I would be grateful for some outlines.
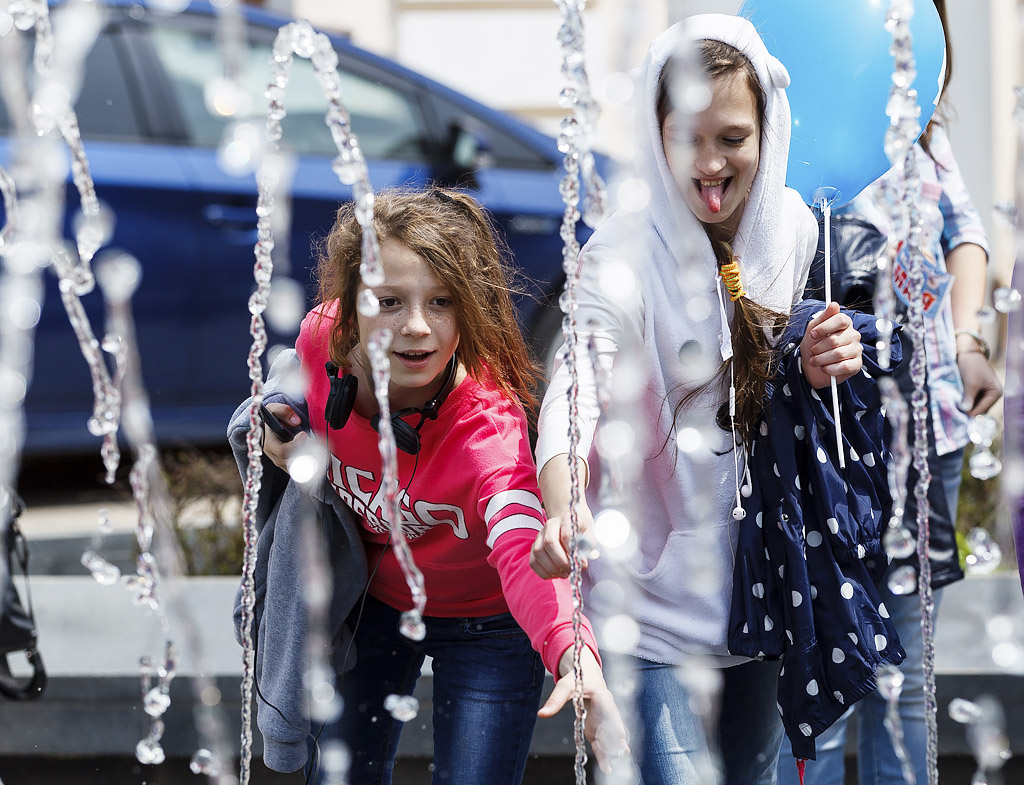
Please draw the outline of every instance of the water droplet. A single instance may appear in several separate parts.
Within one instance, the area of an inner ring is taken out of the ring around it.
[[[161,687],[154,687],[146,693],[143,699],[143,704],[145,712],[150,716],[157,717],[161,716],[169,707],[171,702],[169,695],[162,691]]]
[[[886,554],[892,559],[902,559],[910,557],[915,551],[916,547],[916,543],[915,539],[909,530],[905,527],[901,525],[896,528],[889,528],[886,533],[883,541]]]
[[[106,508],[100,508],[98,511],[98,525],[102,533],[109,533],[112,529],[112,525],[110,519],[110,511]]]
[[[416,641],[421,641],[425,638],[426,630],[419,611],[413,609],[402,613],[400,621],[400,631],[402,635],[411,640]]]
[[[967,428],[969,437],[974,444],[983,444],[990,443],[998,430],[998,423],[992,416],[985,414],[973,417],[969,420]]]
[[[341,152],[332,162],[332,169],[342,184],[349,185],[354,185],[363,173],[363,166],[361,160],[356,160],[352,155],[350,150],[346,149]]]
[[[82,565],[89,569],[93,577],[99,584],[107,586],[116,584],[119,580],[121,576],[121,571],[117,566],[110,563],[91,550],[87,550],[82,554],[81,559]]]
[[[995,310],[1001,313],[1009,313],[1017,311],[1021,305],[1022,297],[1021,292],[1014,288],[1006,287],[998,287],[993,294],[993,299]]]
[[[161,763],[165,760],[165,754],[158,740],[154,739],[150,737],[146,737],[138,742],[136,746],[136,757],[139,762],[148,765],[157,765]]]
[[[220,765],[213,753],[206,749],[199,749],[192,757],[190,763],[190,768],[193,773],[198,774],[204,774],[211,777],[218,777],[220,773]]]
[[[964,558],[968,574],[986,574],[995,570],[1001,562],[1001,549],[988,532],[979,526],[970,530],[966,538],[966,543],[969,554]]]
[[[974,703],[968,700],[961,698],[955,698],[948,704],[948,712],[950,717],[956,722],[962,724],[970,724],[976,721],[981,715],[980,708]]]
[[[97,266],[96,272],[97,280],[103,293],[107,300],[113,303],[123,303],[128,301],[136,291],[141,279],[142,273],[141,265],[135,257],[123,252],[116,252],[105,257]]]
[[[887,582],[888,587],[892,594],[899,596],[913,593],[917,587],[917,577],[915,568],[911,565],[905,565],[898,568],[891,573]]]
[[[412,696],[406,696],[391,694],[385,698],[384,704],[384,708],[390,713],[392,717],[401,722],[408,722],[415,718],[419,709],[419,704],[416,698]]]
[[[378,315],[380,311],[379,302],[371,289],[363,289],[358,296],[357,301],[357,309],[360,314],[365,317],[371,318]]]
[[[96,251],[108,242],[113,234],[115,219],[113,211],[105,204],[99,203],[92,212],[79,211],[75,216],[73,222],[75,237],[81,259],[86,263],[90,262]]]
[[[215,117],[233,117],[247,114],[251,105],[251,97],[239,82],[221,76],[208,80],[204,86],[204,102],[209,113]]]
[[[897,699],[901,693],[904,680],[904,676],[896,667],[886,666],[878,669],[876,679],[878,688],[880,692],[887,701]]]
[[[297,55],[304,58],[311,58],[317,49],[317,34],[307,21],[303,20],[293,24],[291,44],[293,52]]]
[[[970,474],[977,479],[982,480],[988,480],[997,476],[1002,471],[1002,463],[991,451],[986,448],[981,448],[974,451],[969,460],[969,464]]]
[[[291,334],[296,334],[305,312],[306,303],[304,290],[298,282],[291,278],[281,276],[274,279],[272,286],[265,313],[265,317],[270,327],[280,333]]]

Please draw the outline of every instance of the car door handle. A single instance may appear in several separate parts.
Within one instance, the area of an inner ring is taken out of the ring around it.
[[[204,208],[203,213],[205,220],[212,225],[222,227],[251,229],[255,230],[257,219],[256,211],[254,206],[241,206],[217,204],[210,204]]]

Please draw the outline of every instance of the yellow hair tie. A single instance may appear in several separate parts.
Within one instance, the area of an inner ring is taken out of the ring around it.
[[[735,301],[744,296],[745,292],[742,285],[740,277],[740,269],[737,261],[734,259],[726,264],[721,265],[720,272],[723,281],[730,296],[731,301]]]

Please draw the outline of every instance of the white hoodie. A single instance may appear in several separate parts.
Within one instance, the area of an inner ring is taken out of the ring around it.
[[[635,83],[642,89],[635,172],[651,188],[651,202],[641,214],[618,212],[599,228],[581,252],[582,266],[578,311],[581,438],[578,455],[590,455],[599,412],[587,336],[593,334],[602,362],[615,373],[647,378],[640,405],[631,412],[649,429],[641,478],[632,487],[639,548],[630,570],[634,585],[628,588],[626,613],[639,624],[641,636],[634,654],[653,662],[678,663],[687,653],[712,655],[720,666],[742,661],[727,654],[726,640],[737,529],[733,516],[737,479],[730,434],[714,425],[715,412],[727,397],[727,387],[708,389],[690,403],[682,416],[703,433],[703,444],[688,453],[677,449],[671,411],[683,395],[703,383],[709,374],[694,378],[693,366],[680,363],[680,349],[700,347],[712,373],[729,351],[723,332],[716,281],[717,264],[708,237],[685,203],[666,162],[655,110],[658,80],[666,60],[681,47],[710,37],[732,45],[750,59],[767,96],[759,166],[733,246],[748,297],[777,312],[788,313],[800,297],[817,242],[817,222],[796,191],[784,187],[790,132],[790,108],[784,90],[790,79],[783,65],[768,52],[751,24],[743,18],[715,14],[694,16],[668,29],[653,42]],[[568,450],[568,374],[560,357],[540,412],[537,466]],[[587,588],[614,575],[608,560],[596,559],[587,570]],[[630,264],[638,281],[632,292],[609,262]],[[589,603],[587,611],[600,631],[603,612],[600,603]],[[732,319],[732,306],[725,297],[725,318]]]

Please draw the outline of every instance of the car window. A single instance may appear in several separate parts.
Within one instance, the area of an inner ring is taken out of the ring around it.
[[[450,133],[455,129],[461,129],[480,137],[479,142],[491,165],[504,168],[521,169],[542,169],[549,170],[555,168],[550,160],[508,133],[483,120],[457,104],[439,96],[434,96],[434,105],[441,128]]]
[[[113,31],[108,29],[97,38],[95,45],[86,60],[80,95],[75,105],[81,134],[85,139],[108,139],[122,141],[140,140],[143,136],[134,106],[132,102],[116,47]],[[7,131],[10,125],[6,102],[0,100],[0,130]],[[29,57],[31,57],[31,38],[25,38],[29,45]]]
[[[352,125],[366,158],[425,161],[426,141],[421,115],[416,106],[401,91],[339,69],[345,105],[351,116]],[[204,85],[221,70],[221,57],[215,40],[204,32],[155,24],[151,33],[155,51],[167,73],[180,104],[191,143],[200,146],[216,147],[221,140],[226,119],[212,116],[206,109],[203,94]],[[295,56],[284,101],[287,114],[283,123],[282,144],[299,154],[333,156],[337,150],[324,119],[327,103],[309,60]],[[261,115],[266,111],[267,102],[264,93],[270,74],[271,42],[250,42],[243,66],[243,81],[251,96],[254,110]]]

